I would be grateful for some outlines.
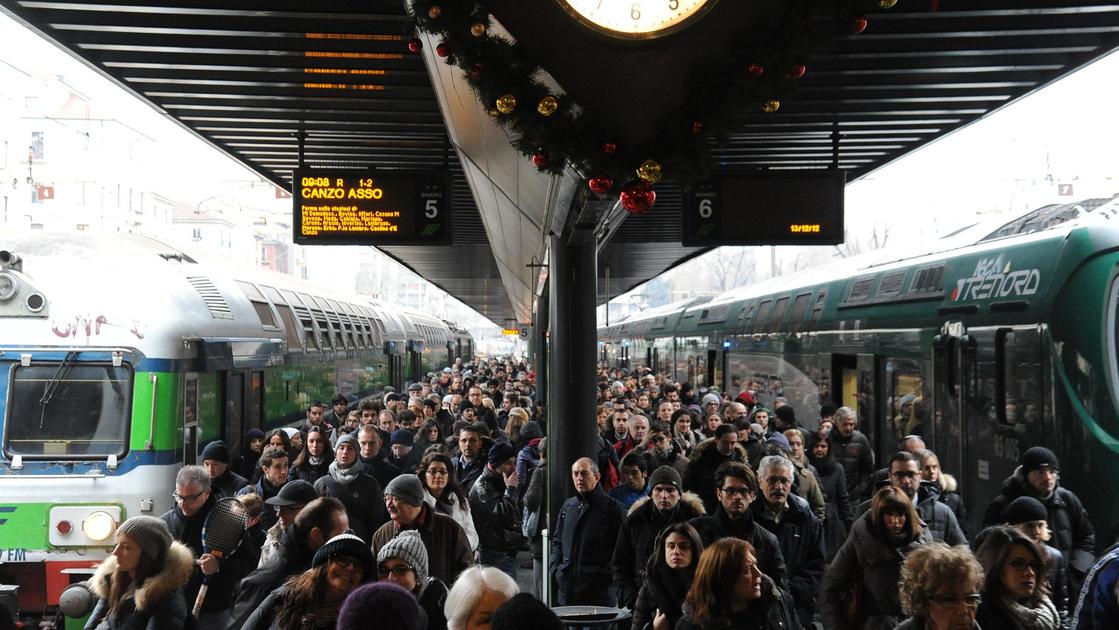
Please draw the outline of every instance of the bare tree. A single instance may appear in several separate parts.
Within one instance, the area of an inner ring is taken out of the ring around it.
[[[720,247],[704,255],[701,260],[701,267],[703,271],[702,280],[711,285],[714,290],[721,292],[753,282],[756,278],[756,269],[754,253],[745,247]]]
[[[835,246],[836,257],[845,258],[880,249],[887,245],[892,226],[885,223],[876,223],[872,228],[870,235],[864,239],[853,235],[845,229],[845,243]]]

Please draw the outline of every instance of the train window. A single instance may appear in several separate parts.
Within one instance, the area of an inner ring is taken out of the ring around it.
[[[790,317],[791,327],[794,330],[798,329],[801,323],[804,321],[808,306],[811,297],[811,293],[804,293],[797,296],[794,300]]]
[[[887,359],[886,364],[886,373],[889,390],[889,403],[886,407],[888,416],[882,426],[889,434],[882,437],[882,443],[888,445],[907,435],[925,435],[933,429],[929,421],[929,411],[925,389],[927,381],[922,364],[918,361],[903,359]]]
[[[812,323],[818,322],[822,314],[827,295],[826,290],[821,290],[819,294],[817,294],[816,300],[812,312]]]
[[[1037,425],[1040,421],[1040,399],[1038,392],[1042,391],[1040,380],[1041,372],[1039,346],[1036,331],[1030,330],[1000,329],[996,335],[995,408],[999,423],[1010,426],[1022,424]]]
[[[296,318],[291,308],[286,306],[279,306],[278,309],[284,324],[286,338],[289,352],[294,351],[302,351],[302,336],[301,334],[302,326],[296,322]]]
[[[741,332],[745,332],[749,329],[755,314],[758,304],[753,302],[744,306],[739,316],[739,323],[738,330]]]
[[[849,303],[861,302],[869,298],[873,285],[873,277],[856,279],[852,284],[849,294],[846,301]]]
[[[906,275],[906,271],[902,270],[901,271],[891,272],[882,276],[877,294],[877,297],[889,297],[899,295]]]
[[[759,304],[755,320],[754,321],[754,332],[763,332],[769,320],[769,317],[773,304],[772,300],[765,300]]]
[[[71,354],[67,361],[50,363],[37,361],[26,367],[16,365],[11,373],[3,450],[10,456],[19,454],[26,458],[74,459],[103,458],[109,455],[124,456],[128,449],[132,405],[133,373],[130,366],[115,367],[106,363],[75,363]]]
[[[283,304],[287,304],[287,302],[281,294],[275,288],[265,285],[261,285],[265,295],[270,302],[277,305]]]
[[[777,300],[774,306],[771,324],[769,327],[772,330],[777,330],[781,328],[787,311],[790,299],[789,297],[782,297]]]
[[[276,322],[270,306],[267,303],[253,300],[250,301],[262,325],[267,328],[277,328]]]

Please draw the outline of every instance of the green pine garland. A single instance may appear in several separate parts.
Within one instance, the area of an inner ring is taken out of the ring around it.
[[[806,71],[801,61],[807,53],[829,49],[835,37],[856,32],[858,19],[875,10],[892,8],[896,0],[786,0],[774,14],[753,24],[735,40],[744,43],[729,59],[697,61],[689,75],[689,93],[696,95],[658,125],[659,133],[640,146],[616,146],[593,112],[585,111],[565,95],[557,95],[533,77],[541,69],[520,45],[487,34],[490,23],[489,0],[414,0],[412,18],[416,30],[432,34],[440,43],[438,51],[447,63],[461,67],[482,104],[510,132],[514,146],[525,156],[545,157],[541,170],[558,175],[568,163],[586,178],[606,177],[613,181],[613,192],[621,190],[621,183],[634,178],[638,165],[651,158],[662,165],[664,176],[685,184],[702,176],[708,171],[707,154],[712,145],[741,127],[745,119],[766,116],[765,104],[779,103],[793,93],[798,80]],[[548,95],[558,99],[558,109],[548,117],[538,112],[537,104]],[[505,95],[514,95],[517,107],[507,113],[498,112],[497,100]],[[751,64],[757,64],[763,72],[750,72]]]

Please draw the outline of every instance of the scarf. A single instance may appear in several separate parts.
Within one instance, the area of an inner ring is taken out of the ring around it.
[[[356,479],[362,471],[362,466],[356,458],[355,462],[347,468],[342,468],[336,459],[329,465],[328,470],[331,477],[340,484],[347,485]]]
[[[324,459],[320,456],[315,456],[311,455],[308,459],[309,465],[316,468],[322,465]]]
[[[1002,603],[1008,614],[1019,628],[1023,630],[1057,630],[1060,626],[1060,618],[1055,607],[1047,596],[1041,595],[1040,599],[1032,606],[1020,604],[1010,599],[1003,599]]]

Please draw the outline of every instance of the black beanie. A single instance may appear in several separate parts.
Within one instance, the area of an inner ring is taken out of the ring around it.
[[[1010,503],[1005,509],[1003,515],[1003,520],[1010,525],[1016,525],[1028,522],[1044,520],[1048,520],[1048,514],[1044,505],[1035,498],[1027,496],[1021,496]]]
[[[490,449],[488,455],[488,462],[491,467],[495,468],[509,460],[517,456],[516,450],[508,444],[503,442],[496,442]]]
[[[649,480],[649,487],[653,488],[658,485],[665,484],[672,484],[678,491],[682,491],[682,478],[678,470],[668,465],[663,465],[654,470]]]
[[[530,594],[526,593],[518,593],[497,608],[492,617],[492,630],[562,630],[564,626],[557,615],[542,602]]]
[[[1047,467],[1058,470],[1059,466],[1056,455],[1050,450],[1044,447],[1036,446],[1027,450],[1023,455],[1020,462],[1021,467],[1024,473],[1028,473],[1032,471]]]
[[[228,464],[230,463],[230,456],[229,449],[223,441],[217,440],[206,445],[202,452],[201,461],[214,460]]]

